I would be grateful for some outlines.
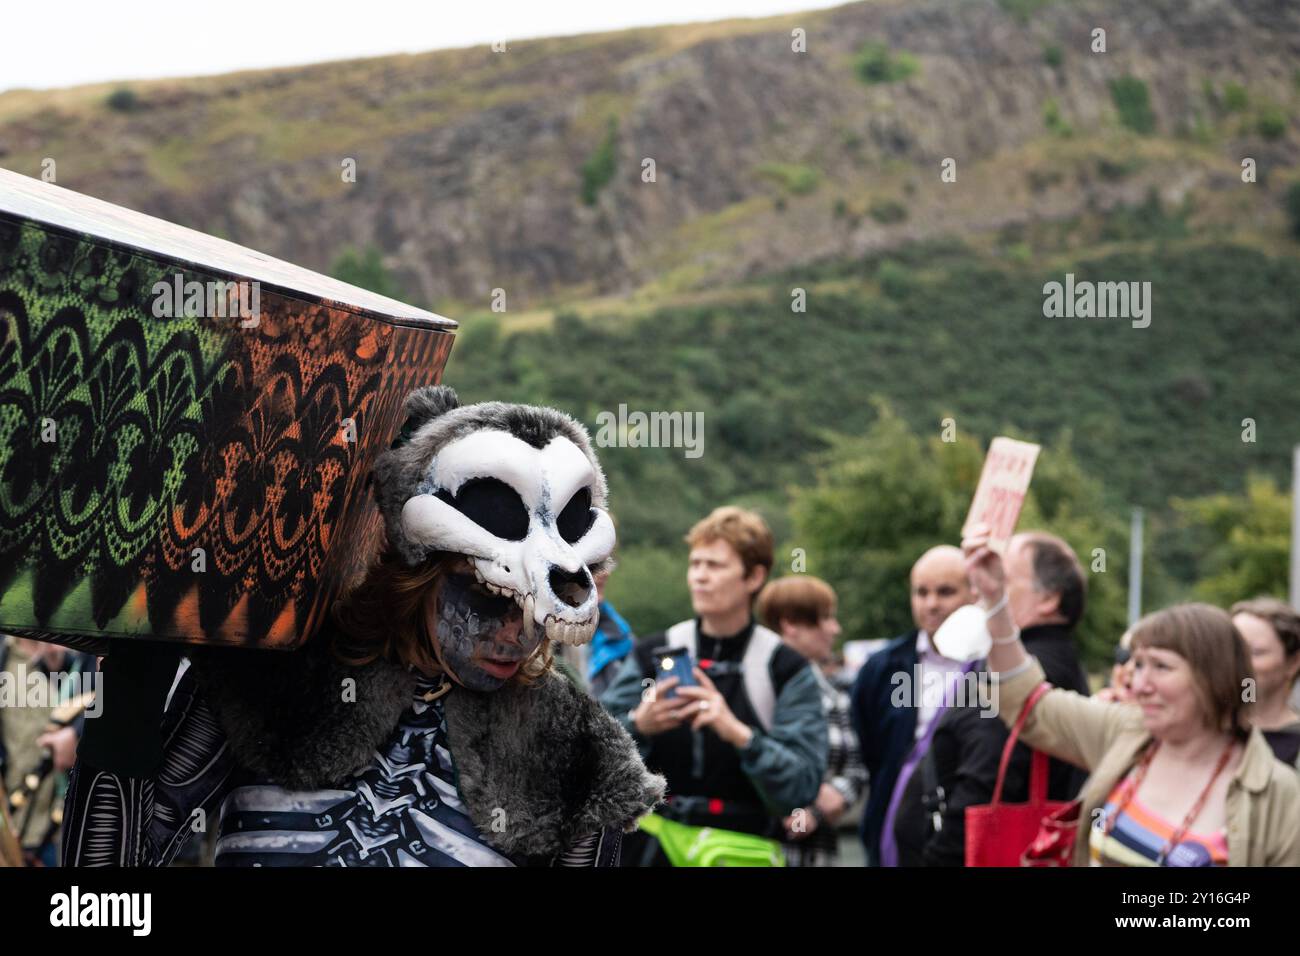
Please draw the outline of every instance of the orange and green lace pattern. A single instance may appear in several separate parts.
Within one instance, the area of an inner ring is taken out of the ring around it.
[[[292,647],[314,631],[331,597],[360,574],[379,543],[380,519],[364,484],[371,462],[398,429],[403,398],[411,389],[438,381],[451,346],[451,334],[392,325],[339,307],[262,289],[260,322],[249,330],[234,319],[152,316],[152,287],[158,281],[229,278],[163,262],[139,253],[0,216],[0,630],[76,638],[133,636],[273,647]]]

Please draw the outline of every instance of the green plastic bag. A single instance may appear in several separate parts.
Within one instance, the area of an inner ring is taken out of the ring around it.
[[[703,867],[726,866],[763,867],[785,867],[785,859],[780,844],[776,841],[749,834],[709,827],[700,827],[683,824],[650,812],[639,821],[639,828],[656,837],[673,867]]]

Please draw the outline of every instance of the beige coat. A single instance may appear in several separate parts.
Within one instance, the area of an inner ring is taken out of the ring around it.
[[[1031,746],[1091,771],[1079,795],[1083,805],[1071,865],[1086,866],[1089,862],[1087,827],[1113,787],[1133,766],[1152,736],[1145,729],[1141,712],[1136,706],[1102,701],[1057,688],[1047,693],[1038,701],[1025,724],[1021,739]],[[1227,840],[1230,866],[1300,866],[1300,774],[1276,759],[1263,735],[1257,728],[1251,732],[1243,756],[1226,794]],[[1046,678],[1036,660],[1028,670],[996,685],[998,714],[1009,727],[1013,725],[1030,693]]]

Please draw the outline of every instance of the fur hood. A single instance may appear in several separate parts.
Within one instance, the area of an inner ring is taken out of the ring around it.
[[[478,693],[456,686],[443,698],[449,741],[461,795],[473,821],[493,845],[509,856],[550,857],[568,847],[576,839],[606,826],[627,830],[663,799],[665,780],[648,772],[630,736],[599,704],[554,672],[532,686],[509,684],[494,693]],[[362,667],[350,667],[334,659],[325,633],[297,652],[281,653],[202,647],[192,657],[195,673],[240,765],[290,790],[310,790],[335,786],[351,773],[365,767],[413,700],[415,678],[399,666],[381,660]],[[504,810],[505,830],[497,833],[491,824],[501,819]]]
[[[405,401],[406,420],[401,433],[390,448],[376,457],[371,476],[376,501],[384,518],[388,540],[409,566],[415,567],[428,556],[424,547],[408,539],[401,517],[404,505],[411,497],[422,492],[430,464],[442,447],[457,439],[484,429],[504,431],[540,449],[555,437],[565,437],[581,451],[593,468],[592,507],[602,509],[607,507],[608,484],[585,427],[573,418],[553,408],[488,401],[461,407],[455,390],[447,386],[429,386],[413,391]],[[590,568],[595,574],[599,565]]]

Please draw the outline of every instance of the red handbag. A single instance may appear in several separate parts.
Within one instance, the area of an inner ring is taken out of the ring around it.
[[[1028,867],[1070,867],[1077,833],[1082,801],[1076,798],[1042,820],[1040,830],[1021,857],[1021,865]]]
[[[965,866],[970,867],[1016,867],[1022,865],[1028,849],[1036,845],[1048,819],[1056,820],[1073,806],[1076,819],[1078,812],[1077,802],[1047,800],[1049,757],[1036,749],[1032,755],[1028,803],[1006,805],[1001,800],[1008,765],[1023,726],[1034,705],[1052,686],[1045,682],[1037,687],[1026,702],[1008,738],[1002,754],[992,804],[968,806],[965,811]],[[1058,859],[1060,844],[1065,843],[1064,859],[1068,861],[1073,842],[1074,829],[1063,822],[1053,827],[1052,846],[1043,848],[1049,859]],[[1036,860],[1028,865],[1057,865],[1052,862],[1041,863]]]

